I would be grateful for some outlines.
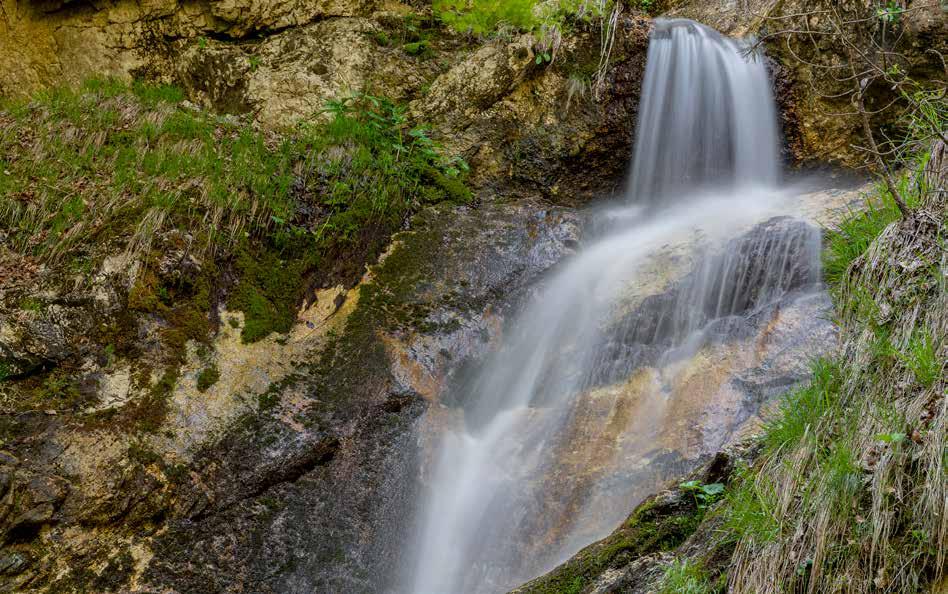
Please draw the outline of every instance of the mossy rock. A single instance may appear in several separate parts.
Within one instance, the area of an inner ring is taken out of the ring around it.
[[[673,550],[686,540],[697,528],[705,513],[696,507],[694,502],[679,491],[666,491],[647,500],[638,507],[620,528],[606,538],[585,548],[565,563],[546,575],[536,579],[514,591],[515,594],[551,594],[578,593],[609,569],[622,567],[641,557],[655,553]]]

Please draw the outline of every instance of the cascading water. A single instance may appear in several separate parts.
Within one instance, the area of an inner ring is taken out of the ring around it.
[[[629,191],[632,200],[644,203],[666,202],[696,189],[726,188],[754,183],[772,187],[777,183],[779,170],[776,114],[769,79],[762,61],[755,56],[741,56],[747,44],[727,38],[704,26],[687,20],[658,20],[650,39]]]
[[[677,241],[723,242],[779,213],[776,118],[767,73],[762,61],[742,55],[744,45],[688,20],[657,21],[650,45],[629,192],[631,202],[650,205],[647,216],[635,217],[627,207],[615,220],[623,220],[567,263],[530,302],[505,335],[503,346],[486,360],[458,398],[457,423],[445,429],[430,470],[429,495],[421,506],[416,556],[401,589],[419,594],[502,592],[556,565],[583,545],[607,533],[624,517],[641,475],[622,465],[642,452],[646,442],[659,439],[677,372],[666,370],[722,335],[721,324],[736,323],[794,289],[815,281],[818,239],[806,226],[780,225],[728,246],[721,256],[710,257],[660,298],[629,305],[628,298],[662,249]],[[600,412],[602,386],[629,380],[645,365],[664,370],[640,380],[645,397],[631,409],[619,399]]]

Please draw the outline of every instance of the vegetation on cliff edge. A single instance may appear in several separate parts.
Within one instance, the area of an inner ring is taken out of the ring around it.
[[[844,342],[839,358],[815,362],[811,383],[787,396],[763,429],[763,451],[753,465],[739,469],[713,519],[723,524],[703,556],[714,557],[716,549],[734,550],[705,569],[702,558],[683,558],[668,568],[664,582],[667,591],[721,591],[738,592],[922,592],[943,580],[948,543],[948,411],[946,405],[948,346],[948,273],[946,266],[948,215],[945,186],[948,175],[948,156],[942,143],[921,155],[916,169],[905,174],[913,183],[902,186],[912,213],[904,219],[880,183],[880,205],[853,214],[830,234],[826,256]],[[687,582],[689,590],[676,590],[671,586]]]
[[[413,213],[429,204],[467,202],[471,195],[464,182],[468,165],[460,158],[446,156],[422,126],[411,126],[402,107],[382,98],[358,93],[327,104],[328,117],[305,122],[290,130],[266,131],[248,119],[212,115],[186,103],[178,88],[107,80],[89,80],[78,88],[53,89],[29,99],[0,104],[0,223],[6,248],[20,258],[41,265],[70,286],[91,287],[106,269],[124,274],[130,282],[123,314],[104,322],[91,339],[109,347],[110,356],[135,361],[138,320],[157,319],[168,374],[181,362],[186,341],[208,341],[217,322],[216,311],[223,306],[244,313],[243,340],[252,342],[292,328],[300,303],[317,287],[355,284]],[[68,362],[27,379],[25,388],[37,398],[19,398],[25,408],[68,410],[68,403],[53,404],[45,395],[52,379],[71,385]],[[20,301],[41,317],[46,305],[28,295]],[[141,369],[135,380],[150,383],[151,369]],[[155,401],[164,400],[167,392],[159,381]],[[214,384],[209,374],[201,387]]]

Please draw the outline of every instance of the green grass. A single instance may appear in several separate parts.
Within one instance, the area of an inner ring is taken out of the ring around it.
[[[841,379],[841,370],[836,362],[826,359],[818,359],[811,365],[812,377],[809,384],[786,395],[781,402],[778,412],[769,419],[765,426],[764,441],[766,448],[772,453],[800,443],[808,433],[812,432],[818,421],[838,404]]]
[[[378,220],[390,225],[420,203],[467,199],[456,160],[444,159],[421,128],[409,129],[402,109],[383,99],[361,95],[332,103],[332,119],[327,123],[308,123],[286,136],[264,133],[249,123],[233,123],[177,106],[183,96],[177,88],[105,81],[90,81],[78,89],[56,89],[37,96],[33,101],[10,104],[0,114],[0,154],[6,174],[0,177],[0,225],[13,230],[12,243],[19,250],[51,261],[68,253],[91,237],[130,230],[135,247],[146,248],[155,234],[166,228],[184,228],[196,234],[205,248],[230,253],[246,239],[308,232],[326,239],[352,238],[360,227]],[[300,209],[300,184],[308,181],[307,190],[319,192],[314,205],[329,211],[318,227],[304,228],[294,224]]]
[[[725,526],[729,538],[734,539],[744,538],[759,544],[772,542],[780,535],[781,529],[780,522],[776,516],[777,502],[776,484],[765,477],[757,477],[752,469],[745,467],[737,470],[732,485],[728,490],[722,511],[725,519]]]
[[[440,20],[457,31],[478,36],[487,36],[503,31],[528,32],[540,32],[545,28],[557,27],[561,28],[570,21],[592,17],[600,17],[612,10],[612,1],[572,0],[435,0],[433,7],[435,13]]]
[[[902,359],[912,372],[917,382],[926,388],[931,388],[940,377],[942,368],[944,362],[939,357],[937,347],[930,332],[926,330],[918,330],[912,338],[905,354],[901,355]]]
[[[677,561],[668,567],[663,578],[662,587],[658,590],[658,594],[715,594],[724,591],[724,584],[714,581],[702,567],[695,562],[683,561]]]
[[[361,276],[364,263],[373,261],[411,214],[424,206],[443,202],[464,203],[472,196],[463,181],[468,167],[462,159],[447,156],[423,126],[410,126],[403,108],[383,98],[359,94],[329,102],[325,116],[278,133],[262,130],[252,122],[227,120],[182,106],[183,93],[174,87],[104,80],[91,80],[76,89],[57,88],[28,100],[0,105],[0,225],[9,230],[10,246],[50,265],[91,272],[106,254],[125,253],[145,266],[129,300],[132,309],[178,318],[187,325],[186,338],[196,338],[208,329],[199,316],[209,310],[220,270],[235,269],[237,282],[227,303],[245,312],[244,340],[252,341],[289,329],[308,284],[352,284]],[[164,249],[160,242],[172,231],[188,237],[188,250],[204,263],[204,277],[170,284],[150,272]],[[190,310],[181,309],[183,301],[195,302]]]
[[[885,184],[877,183],[875,189],[875,198],[866,197],[865,208],[852,211],[835,228],[828,230],[823,258],[824,277],[830,285],[839,285],[844,279],[851,263],[864,254],[870,245],[888,225],[902,217]],[[897,178],[896,188],[910,208],[918,207],[921,195],[927,191],[914,172],[923,170],[931,155],[929,150],[924,150],[906,163],[911,171],[905,171]]]
[[[435,0],[433,7],[436,15],[447,25],[460,32],[481,36],[493,33],[502,27],[523,31],[532,31],[540,26],[539,18],[534,13],[535,0],[475,0],[471,2],[464,0]]]
[[[823,256],[823,271],[826,281],[832,285],[838,285],[844,278],[851,263],[865,253],[872,241],[891,223],[899,219],[900,215],[895,203],[884,194],[879,201],[866,200],[866,209],[853,211],[839,223],[837,228],[829,230],[826,239],[826,246]]]

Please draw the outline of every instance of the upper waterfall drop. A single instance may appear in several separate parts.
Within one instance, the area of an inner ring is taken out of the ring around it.
[[[727,38],[710,28],[690,20],[676,19],[656,19],[650,41],[636,132],[635,148],[628,190],[631,201],[647,204],[663,202],[692,189],[728,189],[739,185],[776,186],[779,176],[777,115],[768,72],[762,57],[752,52],[748,42]]]

